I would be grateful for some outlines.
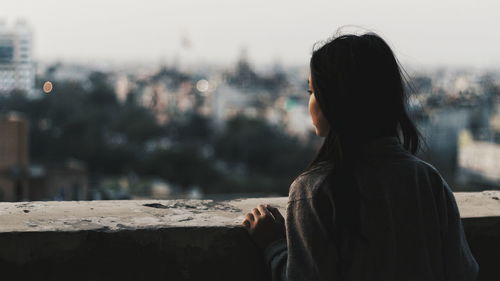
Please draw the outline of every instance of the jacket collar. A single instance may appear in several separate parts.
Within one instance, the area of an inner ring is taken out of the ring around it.
[[[410,154],[406,149],[404,149],[398,137],[394,136],[389,136],[387,137],[382,137],[374,139],[360,146],[360,154],[365,155],[370,155],[391,154]]]

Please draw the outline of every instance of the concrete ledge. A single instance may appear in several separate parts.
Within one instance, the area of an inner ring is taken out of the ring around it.
[[[2,280],[145,280],[149,279],[164,280],[265,280],[265,267],[261,255],[240,225],[245,213],[260,203],[268,203],[279,207],[285,213],[287,198],[278,198],[259,198],[224,201],[200,200],[157,200],[37,202],[0,203],[0,266]],[[498,280],[497,264],[500,259],[500,191],[486,191],[478,193],[455,193],[470,245],[481,266],[480,280]]]

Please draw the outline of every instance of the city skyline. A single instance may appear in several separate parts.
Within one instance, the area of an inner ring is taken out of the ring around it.
[[[427,0],[408,4],[387,0],[375,3],[344,3],[340,5],[322,1],[280,1],[268,2],[261,0],[249,2],[219,0],[211,1],[116,1],[77,0],[61,2],[53,0],[35,1],[18,1],[6,0],[0,12],[0,20],[9,25],[18,19],[26,20],[33,26],[35,33],[34,56],[37,61],[66,61],[97,62],[101,61],[130,62],[180,61],[228,64],[237,60],[244,48],[247,52],[249,59],[257,64],[270,65],[277,62],[296,65],[307,64],[313,44],[334,34],[338,27],[346,25],[357,25],[377,32],[389,42],[402,62],[427,66],[445,66],[500,67],[500,36],[494,27],[500,26],[500,18],[496,16],[500,3],[492,1],[443,1],[436,3]]]

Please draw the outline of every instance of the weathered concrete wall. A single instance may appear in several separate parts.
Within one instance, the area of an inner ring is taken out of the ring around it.
[[[240,224],[245,213],[261,202],[277,206],[284,214],[287,198],[258,198],[215,202],[210,200],[161,200],[50,202],[0,203],[0,280],[239,280],[265,280],[265,267],[261,255]],[[500,256],[500,192],[489,191],[480,193],[455,193],[457,199],[470,245],[481,266],[480,280],[499,280],[497,266]]]

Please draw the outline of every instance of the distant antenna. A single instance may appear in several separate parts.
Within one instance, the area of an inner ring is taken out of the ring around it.
[[[245,61],[243,62],[248,62],[249,57],[248,56],[248,48],[245,46],[243,46],[240,50],[239,58],[238,59],[240,62]]]
[[[190,49],[192,46],[192,42],[187,31],[182,29],[180,39],[181,48],[186,49]]]

